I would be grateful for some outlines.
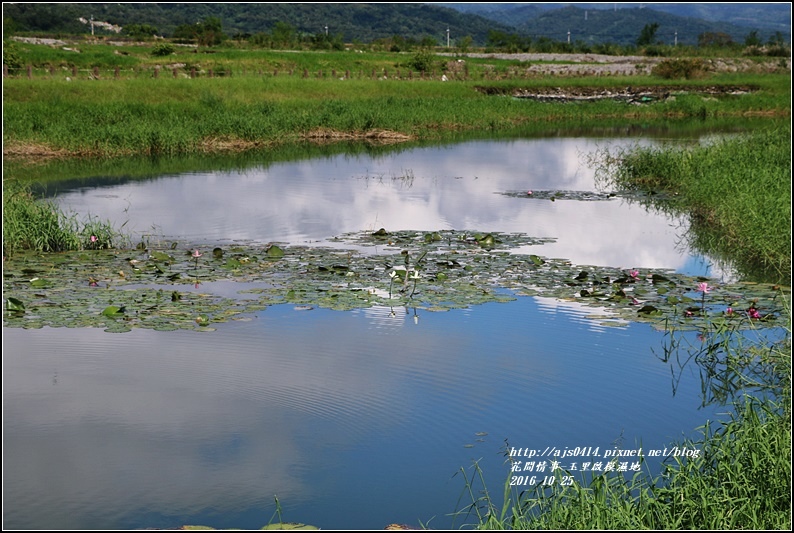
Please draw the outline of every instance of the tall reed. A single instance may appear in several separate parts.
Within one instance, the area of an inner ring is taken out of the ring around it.
[[[719,259],[736,261],[741,274],[749,276],[760,272],[762,277],[790,285],[791,252],[791,124],[782,124],[741,135],[724,137],[705,144],[684,149],[667,147],[629,149],[617,154],[600,154],[598,175],[602,187],[650,193],[645,203],[662,210],[688,213],[692,225],[688,237],[694,248]]]
[[[3,257],[8,257],[21,250],[29,250],[41,252],[57,252],[70,250],[112,248],[124,241],[123,235],[112,227],[110,223],[99,220],[89,215],[86,220],[79,221],[76,214],[66,214],[53,203],[36,199],[27,186],[13,180],[3,180]]]

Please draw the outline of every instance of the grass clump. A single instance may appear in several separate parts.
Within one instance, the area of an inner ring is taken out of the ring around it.
[[[719,260],[734,262],[740,274],[780,282],[790,282],[791,256],[791,129],[789,124],[737,136],[723,138],[712,143],[684,149],[672,148],[636,148],[617,155],[600,154],[598,177],[600,185],[625,190],[638,190],[650,193],[648,203],[659,209],[689,213],[691,226],[688,237],[693,247]]]
[[[31,250],[41,252],[58,252],[72,250],[113,248],[124,238],[107,222],[101,221],[89,216],[86,221],[78,221],[76,215],[67,215],[53,203],[36,199],[27,185],[14,181],[3,181],[3,257],[9,257],[19,250]]]

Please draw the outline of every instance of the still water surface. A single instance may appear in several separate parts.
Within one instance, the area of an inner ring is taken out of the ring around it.
[[[442,528],[459,527],[468,521],[449,515],[471,502],[458,499],[465,487],[459,471],[480,459],[492,493],[499,494],[507,474],[503,453],[506,442],[515,447],[665,448],[725,409],[717,406],[702,407],[698,369],[675,370],[658,359],[666,338],[644,323],[609,329],[585,318],[593,309],[547,299],[522,297],[516,301],[442,313],[400,308],[375,308],[346,312],[273,306],[245,321],[222,324],[213,333],[136,331],[113,335],[97,329],[3,329],[4,527],[15,529],[147,528],[200,524],[221,528],[258,528],[272,520],[277,495],[284,520],[308,523],[327,529],[380,529],[393,522]],[[230,171],[174,175],[61,191],[55,199],[66,208],[127,224],[127,229],[187,240],[214,242],[242,239],[262,242],[319,243],[346,232],[377,229],[464,229],[524,233],[558,240],[526,251],[583,264],[674,269],[688,273],[713,274],[707,262],[679,245],[682,223],[622,201],[541,201],[503,196],[501,192],[534,189],[594,190],[593,174],[580,157],[600,145],[635,143],[636,139],[557,138],[463,143],[441,148],[418,148],[375,157],[344,155]],[[201,289],[235,293],[235,285],[220,282]]]

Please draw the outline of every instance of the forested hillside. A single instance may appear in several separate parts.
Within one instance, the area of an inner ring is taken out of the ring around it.
[[[501,41],[522,42],[545,40],[560,42],[635,44],[646,25],[656,25],[655,43],[699,45],[702,34],[741,44],[752,30],[758,30],[755,36],[763,42],[774,38],[790,42],[790,30],[776,35],[769,25],[770,14],[778,14],[779,24],[786,25],[786,13],[773,4],[756,4],[754,8],[730,6],[723,16],[747,22],[743,26],[662,12],[672,7],[653,3],[655,9],[627,8],[615,3],[615,9],[588,9],[586,4],[559,8],[559,4],[488,4],[454,5],[456,10],[440,4],[399,3],[67,3],[3,3],[4,32],[61,34],[90,32],[90,20],[106,22],[121,28],[143,27],[151,33],[172,38],[187,26],[199,24],[210,18],[218,20],[224,34],[229,37],[245,37],[287,29],[298,36],[326,36],[336,42],[365,43],[397,37],[427,44],[458,45],[465,40],[476,46],[483,46]],[[704,16],[713,14],[708,5],[690,4],[685,12]],[[95,24],[94,31],[99,34],[109,34],[113,31]],[[753,12],[758,14],[759,27],[753,27]]]
[[[516,29],[475,15],[467,15],[451,9],[421,4],[358,3],[310,4],[252,3],[216,3],[144,4],[107,3],[103,4],[3,4],[4,20],[11,19],[15,32],[86,32],[87,26],[78,21],[79,17],[108,22],[115,25],[146,24],[157,29],[159,35],[170,37],[180,25],[197,23],[209,17],[216,17],[221,20],[224,33],[231,37],[272,31],[277,23],[290,25],[299,33],[313,35],[322,33],[340,37],[346,42],[367,42],[396,35],[417,40],[430,37],[439,44],[446,44],[447,28],[452,39],[470,36],[474,43],[485,44],[490,29],[512,32]]]
[[[602,43],[631,44],[635,42],[647,24],[658,25],[655,35],[655,40],[662,44],[698,45],[700,36],[707,34],[714,36],[720,35],[723,41],[729,39],[736,43],[742,43],[752,29],[722,22],[709,22],[701,19],[678,16],[648,8],[626,8],[614,10],[603,10],[585,9],[575,6],[545,12],[516,26],[519,32],[533,38],[545,37],[557,41],[567,40],[569,31],[571,41],[579,40],[588,43]],[[759,32],[759,38],[766,40],[771,36],[771,32]]]

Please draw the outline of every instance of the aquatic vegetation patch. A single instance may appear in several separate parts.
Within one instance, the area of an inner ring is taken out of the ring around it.
[[[607,201],[619,198],[626,198],[638,200],[652,198],[659,201],[663,200],[670,199],[673,195],[660,191],[651,190],[645,191],[611,191],[607,192],[585,191],[559,190],[524,190],[522,191],[507,191],[499,193],[505,196],[516,198],[523,198],[537,200],[548,200],[552,201],[561,200],[592,201]]]
[[[747,283],[716,284],[713,280],[682,275],[670,271],[639,268],[627,271],[610,267],[574,265],[565,260],[513,252],[517,247],[547,243],[554,239],[490,232],[468,231],[380,231],[340,235],[334,241],[351,248],[240,244],[225,247],[191,244],[121,250],[90,250],[56,253],[22,252],[4,264],[4,327],[101,327],[110,332],[125,332],[132,328],[214,330],[214,325],[231,320],[239,320],[277,304],[292,304],[297,309],[322,308],[346,310],[376,306],[403,306],[430,311],[443,311],[492,302],[507,302],[521,296],[542,296],[594,307],[590,317],[605,324],[619,326],[632,321],[650,322],[661,330],[673,323],[682,328],[696,328],[704,321],[724,320],[747,325],[784,325],[783,311],[790,294],[789,287]],[[205,288],[218,281],[240,284],[235,297],[222,297]]]

